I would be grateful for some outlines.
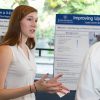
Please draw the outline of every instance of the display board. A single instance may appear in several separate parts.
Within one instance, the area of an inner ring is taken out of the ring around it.
[[[72,90],[76,90],[78,78],[79,78],[80,73],[83,59],[90,46],[97,41],[99,41],[100,39],[100,16],[98,15],[86,15],[68,14],[57,14],[56,17],[56,22],[55,43],[55,49],[54,66],[54,74],[62,73],[63,75],[63,76],[60,81],[61,81],[68,87]]]
[[[9,21],[10,15],[11,17],[12,10],[8,9],[0,9],[0,36],[3,36],[6,32],[8,27]]]

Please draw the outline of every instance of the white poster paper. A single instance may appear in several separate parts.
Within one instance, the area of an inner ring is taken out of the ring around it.
[[[56,19],[56,25],[55,42],[55,49],[54,66],[54,74],[62,73],[63,75],[63,76],[60,81],[64,83],[67,87],[72,90],[76,90],[77,85],[77,81],[79,77],[81,69],[82,62],[86,52],[88,51],[89,47],[99,39],[100,31],[100,25],[99,27],[100,21],[100,16],[86,15],[75,15],[61,14],[57,14]],[[99,18],[98,21],[96,20],[95,19],[95,18]]]
[[[11,17],[12,10],[4,9],[0,9],[0,36],[3,36],[6,32],[8,27],[9,21],[10,15]]]

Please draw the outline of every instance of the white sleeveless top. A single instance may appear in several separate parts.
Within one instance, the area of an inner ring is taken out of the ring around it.
[[[23,51],[20,47],[16,45],[17,46],[10,46],[11,49],[13,54],[13,59],[9,67],[5,83],[5,88],[17,88],[30,85],[31,84],[33,84],[34,80],[36,70],[35,72],[36,63],[35,65],[35,60],[29,49],[28,50],[29,55],[29,59],[28,59]],[[35,94],[33,93],[31,94],[30,94],[14,99],[9,99],[12,100],[35,100]]]

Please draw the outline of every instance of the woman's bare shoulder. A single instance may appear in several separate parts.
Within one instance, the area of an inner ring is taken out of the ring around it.
[[[11,53],[11,49],[9,45],[1,45],[0,48],[0,54],[7,54]]]

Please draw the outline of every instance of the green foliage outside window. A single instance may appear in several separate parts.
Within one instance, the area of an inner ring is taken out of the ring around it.
[[[48,10],[50,12],[60,13],[73,14],[100,14],[100,9],[99,11],[100,7],[100,0],[45,0],[45,6],[44,10],[47,11]]]

